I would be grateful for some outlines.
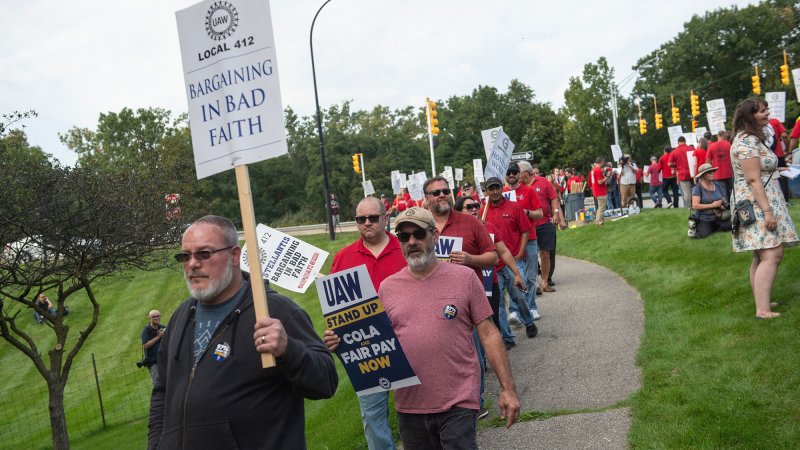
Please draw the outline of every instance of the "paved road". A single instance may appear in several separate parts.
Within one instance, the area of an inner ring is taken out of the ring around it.
[[[542,319],[537,322],[539,333],[535,339],[527,339],[522,328],[515,329],[517,346],[508,352],[523,411],[553,411],[604,408],[626,399],[640,387],[640,371],[634,362],[643,329],[643,306],[639,294],[615,273],[592,263],[558,256],[554,279],[557,292],[545,294],[537,299]],[[479,431],[479,446],[484,449],[625,449],[630,425],[630,412],[628,408],[609,409],[602,412],[561,415],[544,420],[521,422],[510,428],[484,428]],[[491,373],[487,378],[486,399],[492,402],[491,417],[497,416],[496,395],[500,390],[496,379]]]

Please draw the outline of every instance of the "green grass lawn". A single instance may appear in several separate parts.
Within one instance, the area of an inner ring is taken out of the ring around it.
[[[618,273],[640,292],[645,305],[645,329],[638,360],[643,372],[643,389],[631,398],[634,417],[629,441],[634,448],[793,448],[800,439],[800,399],[797,344],[800,315],[794,302],[800,289],[800,249],[789,249],[779,270],[773,297],[785,303],[777,309],[784,316],[772,321],[756,321],[747,275],[751,254],[732,254],[729,234],[719,233],[701,241],[686,238],[687,214],[684,210],[647,210],[639,216],[608,223],[602,228],[588,226],[559,233],[559,254],[593,261]],[[97,290],[101,305],[101,320],[75,365],[90,368],[92,352],[101,361],[115,361],[120,371],[137,360],[140,350],[139,335],[149,309],[160,308],[165,321],[186,295],[179,265],[167,270],[104,282]],[[135,382],[103,388],[107,410],[134,408],[135,417],[113,420],[103,429],[96,412],[96,392],[91,389],[78,395],[67,415],[74,449],[117,448],[142,449],[147,433],[147,404],[117,405],[130,391],[150,388],[148,374],[132,369],[139,377]],[[2,440],[11,427],[27,426],[36,443],[25,448],[49,447],[49,424],[46,419],[46,387],[27,359],[0,340],[0,405],[13,404],[18,417],[37,410],[43,419],[10,422],[0,413],[0,448],[9,448]],[[308,448],[312,449],[366,449],[360,421],[358,403],[339,361],[339,389],[331,400],[306,402]],[[286,293],[308,311],[320,335],[324,327],[314,287],[304,295]],[[330,243],[326,235],[308,236],[305,240],[332,253],[356,238],[351,232]],[[90,313],[76,298],[70,320],[76,325]],[[52,338],[31,319],[31,327],[43,342],[52,345]],[[110,384],[114,365],[101,374],[101,384]],[[87,420],[90,431],[73,431],[73,425]],[[796,224],[800,218],[800,207],[791,208]],[[113,355],[127,355],[127,360],[112,359]],[[69,379],[71,384],[86,375]],[[330,267],[331,256],[323,271]]]

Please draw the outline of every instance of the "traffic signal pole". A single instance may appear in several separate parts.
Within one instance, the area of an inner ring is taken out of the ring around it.
[[[365,163],[363,153],[359,152],[358,154],[360,159],[360,165],[362,177],[362,188],[364,188],[364,197],[367,197],[365,186],[366,178],[365,171]]]

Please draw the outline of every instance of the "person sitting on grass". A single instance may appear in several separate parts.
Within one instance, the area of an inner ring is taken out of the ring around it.
[[[695,212],[694,216],[697,224],[696,238],[704,238],[716,231],[731,231],[730,213],[728,200],[724,197],[725,187],[714,180],[714,173],[718,169],[707,163],[700,166],[696,178],[697,183],[692,190],[692,208]]]

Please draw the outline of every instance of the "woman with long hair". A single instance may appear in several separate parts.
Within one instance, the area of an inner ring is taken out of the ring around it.
[[[769,112],[767,102],[761,99],[748,99],[740,103],[734,114],[733,126],[735,135],[731,149],[731,159],[734,176],[734,197],[731,204],[748,199],[752,204],[756,221],[748,226],[740,226],[733,236],[733,248],[735,252],[754,251],[749,273],[750,282],[755,301],[757,318],[768,319],[777,317],[781,314],[771,311],[771,290],[785,247],[797,244],[798,236],[785,204],[776,176],[778,171],[778,159],[765,144],[764,126],[769,123]]]

